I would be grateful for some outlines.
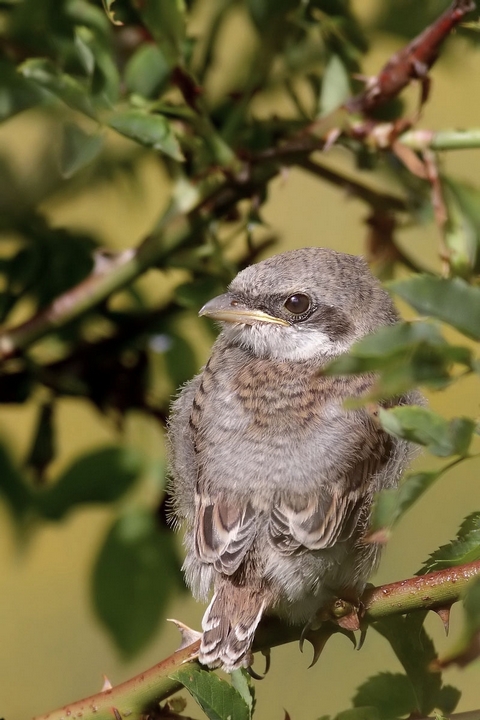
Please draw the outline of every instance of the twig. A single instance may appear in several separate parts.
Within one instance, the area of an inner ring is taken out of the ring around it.
[[[434,132],[434,131],[422,129],[418,130],[411,130],[403,134],[399,137],[399,141],[412,149],[420,152],[428,149],[441,151],[442,150],[455,150],[480,148],[480,128],[465,130],[446,130]]]
[[[476,6],[474,0],[455,0],[447,10],[434,22],[402,49],[393,55],[379,73],[368,82],[364,91],[347,101],[344,106],[349,112],[368,115],[382,105],[398,96],[401,91],[413,80],[420,80],[422,84],[422,103],[426,100],[428,93],[428,72],[437,59],[439,54],[440,48],[446,38],[468,12],[474,10]]]
[[[186,663],[197,661],[190,659],[198,653],[199,645],[198,641],[172,654],[172,655],[150,669],[115,687],[36,718],[38,720],[111,720],[117,716],[134,720],[145,717],[150,709],[158,708],[158,703],[181,689],[181,685],[170,678],[171,673]],[[385,617],[423,609],[434,609],[447,606],[458,600],[471,579],[480,575],[480,561],[471,563],[367,590],[362,599],[365,610],[365,620],[370,623]],[[261,625],[256,636],[253,650],[257,651],[299,640],[303,628],[285,624],[274,618],[267,618]],[[477,720],[470,716],[462,720]]]
[[[297,162],[298,166],[338,187],[344,188],[350,194],[363,200],[376,209],[388,209],[407,212],[408,208],[406,201],[400,197],[387,193],[382,192],[349,177],[336,170],[328,168],[318,162],[307,158]]]

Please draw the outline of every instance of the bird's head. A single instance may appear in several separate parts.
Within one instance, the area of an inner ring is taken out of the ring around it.
[[[228,288],[228,292],[212,299],[204,305],[199,314],[221,322],[225,339],[247,349],[258,357],[269,357],[281,361],[298,361],[315,360],[325,362],[347,351],[355,341],[381,326],[394,323],[398,318],[389,295],[382,288],[362,258],[324,248],[310,247],[280,254],[248,267],[237,275]]]

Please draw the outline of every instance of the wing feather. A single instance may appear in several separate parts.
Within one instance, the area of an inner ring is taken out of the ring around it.
[[[279,553],[289,555],[330,548],[335,544],[349,539],[354,533],[360,519],[365,498],[369,496],[372,479],[383,467],[391,453],[392,445],[388,436],[379,433],[377,445],[374,449],[370,446],[363,449],[364,456],[357,459],[348,472],[335,478],[329,478],[328,484],[324,484],[320,493],[313,497],[293,498],[285,493],[279,499],[270,516],[268,530],[269,541]]]
[[[249,501],[243,506],[239,506],[224,499],[218,499],[213,503],[209,497],[199,494],[196,499],[197,503],[195,518],[195,550],[198,558],[203,562],[214,565],[217,571],[230,576],[237,570],[253,542],[256,533],[255,520],[256,514]]]

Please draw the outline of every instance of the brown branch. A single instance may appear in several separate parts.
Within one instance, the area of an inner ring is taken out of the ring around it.
[[[338,186],[347,188],[350,192],[375,207],[388,207],[394,210],[406,210],[406,203],[402,199],[376,190],[309,160],[308,156],[323,146],[323,141],[307,137],[300,139],[295,139],[250,158],[237,172],[229,172],[223,177],[214,180],[207,178],[190,205],[167,213],[156,229],[135,248],[126,251],[107,262],[80,283],[55,299],[50,305],[19,325],[0,331],[0,363],[20,354],[40,339],[86,313],[132,282],[148,269],[160,266],[167,256],[178,248],[192,242],[211,221],[229,212],[240,200],[257,195],[281,170],[285,165],[297,165]]]
[[[407,45],[392,56],[377,76],[373,77],[368,83],[364,91],[348,100],[344,106],[349,112],[366,114],[370,114],[380,106],[393,99],[413,80],[420,80],[423,84],[423,101],[425,101],[428,91],[428,72],[438,58],[441,46],[447,37],[463,18],[468,13],[474,10],[476,6],[474,0],[455,0],[449,8],[433,23]]]
[[[158,708],[158,703],[181,689],[181,685],[170,677],[175,670],[189,662],[196,663],[195,657],[199,648],[199,640],[173,654],[150,669],[115,687],[36,718],[35,720],[60,720],[81,718],[85,720],[112,720],[117,717],[139,720],[147,715],[149,711]],[[383,586],[366,590],[362,599],[365,611],[364,620],[369,623],[388,616],[419,610],[433,610],[447,606],[459,600],[471,579],[480,575],[480,560],[464,565],[447,569]],[[254,652],[299,640],[302,632],[302,627],[288,625],[275,618],[266,618],[262,623],[255,638]]]

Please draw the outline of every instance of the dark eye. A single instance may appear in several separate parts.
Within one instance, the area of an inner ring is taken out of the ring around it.
[[[298,315],[302,315],[310,309],[311,303],[309,296],[305,294],[301,293],[297,293],[288,297],[284,304],[284,306],[287,310],[293,314]]]

